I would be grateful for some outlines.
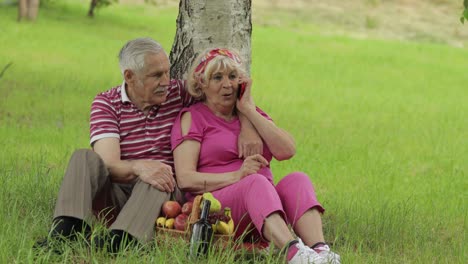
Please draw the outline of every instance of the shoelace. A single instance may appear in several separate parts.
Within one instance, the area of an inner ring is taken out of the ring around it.
[[[302,255],[314,256],[313,257],[312,262],[320,259],[321,258],[319,254],[311,248],[304,245],[301,239],[298,239],[298,244],[297,242],[296,246],[298,249],[298,250],[297,254]]]
[[[318,252],[325,251],[330,252],[330,249],[328,245],[321,245],[323,246],[315,247],[314,250],[316,250]]]

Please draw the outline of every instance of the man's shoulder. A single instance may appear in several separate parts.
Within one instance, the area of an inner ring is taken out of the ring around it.
[[[106,91],[101,92],[96,95],[96,98],[103,98],[110,99],[121,98],[121,85],[118,85]]]
[[[185,81],[183,80],[176,79],[172,79],[170,80],[169,91],[170,93],[174,93],[175,92],[179,94],[182,89],[183,91],[183,89],[185,85]]]
[[[91,107],[92,109],[99,108],[109,108],[114,109],[115,112],[116,110],[121,108],[122,103],[121,92],[121,87],[120,85],[112,88],[106,91],[101,92],[96,95],[94,99]]]

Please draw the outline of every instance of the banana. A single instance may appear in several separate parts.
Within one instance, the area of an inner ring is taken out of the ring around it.
[[[174,218],[170,218],[166,220],[165,223],[165,228],[172,229],[174,228],[174,224],[175,220]]]
[[[232,233],[229,226],[226,222],[220,221],[218,221],[216,229],[218,233],[225,235],[230,235]]]
[[[230,234],[232,234],[234,231],[234,227],[235,229],[234,224],[234,222],[232,218],[228,221],[229,233]]]
[[[166,218],[164,217],[159,217],[158,219],[157,217],[156,223],[157,227],[164,227],[166,222]]]
[[[229,217],[230,220],[229,220],[227,224],[228,224],[230,234],[234,232],[234,228],[235,228],[233,219],[232,218],[231,209],[229,207],[225,207],[227,208],[224,208],[224,214]]]

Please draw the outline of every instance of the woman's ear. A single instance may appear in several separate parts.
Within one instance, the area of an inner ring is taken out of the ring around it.
[[[200,87],[206,86],[205,85],[205,81],[203,77],[203,75],[199,74],[198,73],[197,80],[198,85],[200,85]]]

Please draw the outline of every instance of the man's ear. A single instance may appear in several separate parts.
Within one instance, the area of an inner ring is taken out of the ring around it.
[[[126,83],[129,84],[133,85],[134,81],[136,77],[136,75],[132,70],[128,69],[127,68],[124,72],[124,78]]]

